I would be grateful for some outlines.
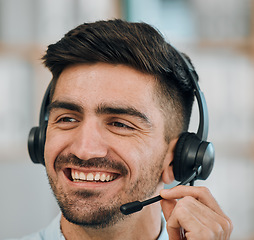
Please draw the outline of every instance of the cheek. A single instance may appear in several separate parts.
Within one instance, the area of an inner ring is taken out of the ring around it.
[[[51,129],[49,127],[46,134],[45,151],[44,149],[45,163],[46,167],[53,168],[54,166],[54,162],[56,158],[66,147],[68,143],[64,140],[67,139],[63,134],[58,134],[53,131],[49,130]]]
[[[149,174],[152,178],[152,175],[157,177],[162,174],[162,171],[163,165],[165,161],[165,155],[167,151],[167,146],[161,141],[157,141],[153,140],[153,141],[146,142],[146,144],[137,146],[136,151],[134,151],[132,156],[134,157],[136,156],[135,160],[136,162],[136,166],[138,166],[138,169],[134,169],[137,175],[140,175],[141,173],[145,173],[145,175]],[[149,176],[144,176],[142,177],[146,178]]]
[[[121,140],[110,146],[114,146],[112,148],[112,152],[113,152],[119,156],[125,163],[128,167],[130,172],[130,177],[133,178],[137,178],[140,174],[144,172],[145,169],[150,169],[154,164],[158,158],[157,154],[160,154],[159,149],[154,147],[152,143],[153,142],[141,141],[130,141],[130,139],[128,139],[128,141]]]

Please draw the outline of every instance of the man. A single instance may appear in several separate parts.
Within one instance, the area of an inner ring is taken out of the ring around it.
[[[47,229],[33,236],[29,239],[183,239],[229,239],[232,228],[231,221],[222,211],[208,190],[202,187],[181,186],[168,190],[162,190],[164,183],[168,184],[174,180],[172,165],[175,145],[180,134],[188,129],[193,100],[193,88],[184,68],[175,51],[154,28],[144,23],[129,23],[119,20],[111,20],[80,25],[68,33],[57,43],[49,46],[47,52],[43,58],[45,65],[53,74],[44,156],[46,169],[51,187],[56,197],[62,213]],[[144,200],[159,194],[163,197],[162,201],[146,207],[140,212],[126,216],[119,211],[120,205],[137,200]],[[161,208],[164,214],[165,221],[161,214]]]

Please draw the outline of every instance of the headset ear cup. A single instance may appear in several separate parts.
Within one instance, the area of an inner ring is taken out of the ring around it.
[[[198,150],[196,164],[202,166],[201,171],[196,178],[196,179],[205,180],[207,179],[211,172],[213,168],[214,163],[215,155],[214,147],[212,143],[203,141],[203,143],[202,141]]]
[[[181,171],[182,163],[182,157],[181,157],[184,144],[186,139],[189,134],[190,133],[186,132],[181,134],[176,144],[174,152],[173,167],[173,171],[175,179],[175,180],[180,181],[182,180],[182,175]]]
[[[39,136],[38,138],[40,129],[39,127],[34,127],[30,130],[28,138],[28,149],[29,155],[31,159],[34,163],[40,163],[37,157],[37,154],[39,142],[38,143]]]
[[[52,80],[48,86],[44,95],[40,111],[39,123],[39,127],[33,127],[30,131],[28,138],[28,149],[31,160],[35,163],[40,163],[44,165],[45,165],[44,156],[44,148],[46,137],[46,133],[48,122],[49,113],[48,110],[48,106],[50,103],[50,93],[52,84]]]
[[[47,123],[46,123],[42,125],[40,129],[39,138],[39,145],[38,158],[41,164],[43,164],[45,166],[44,152],[45,146],[46,137]]]
[[[46,135],[47,124],[44,124],[40,127],[33,127],[30,131],[28,139],[28,149],[31,160],[35,163],[40,163],[44,165],[45,165],[44,156],[44,147],[45,143]]]
[[[199,148],[200,142],[201,142],[197,135],[193,133],[186,132],[181,135],[176,145],[175,150],[175,154],[173,162],[173,168],[174,176],[177,181],[182,181],[193,173],[193,169],[195,165],[196,160],[196,156]]]

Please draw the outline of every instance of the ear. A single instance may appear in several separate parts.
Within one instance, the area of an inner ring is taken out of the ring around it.
[[[174,138],[176,139],[172,139],[169,144],[168,151],[164,160],[164,168],[162,174],[162,180],[165,184],[169,184],[174,181],[173,167],[172,163],[174,156],[174,151],[176,144],[178,140],[178,138]]]

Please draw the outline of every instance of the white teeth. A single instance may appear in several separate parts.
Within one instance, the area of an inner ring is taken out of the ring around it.
[[[98,172],[95,176],[95,181],[101,180],[100,179],[100,174]]]
[[[71,175],[72,179],[75,179],[75,172],[73,171],[71,171]]]
[[[106,181],[110,181],[110,175],[107,175],[106,177]]]
[[[92,173],[88,173],[87,176],[87,180],[89,181],[93,181],[94,179],[94,177]]]
[[[106,179],[106,175],[103,173],[100,178],[101,181],[105,181]]]
[[[71,174],[73,181],[95,181],[108,182],[114,180],[114,175],[110,174],[100,173],[96,173],[95,175],[92,173],[84,174],[86,173],[75,170],[72,169],[71,172]]]
[[[78,173],[79,172],[75,172],[74,179],[80,179],[80,177]]]
[[[86,176],[83,172],[80,172],[79,177],[81,180],[86,180]],[[88,175],[87,177],[88,178]],[[88,180],[88,179],[87,179],[87,180]]]

